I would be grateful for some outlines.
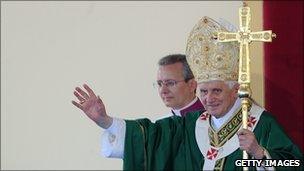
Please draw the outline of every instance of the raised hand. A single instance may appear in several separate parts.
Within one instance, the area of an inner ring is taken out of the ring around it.
[[[245,129],[241,129],[237,134],[239,139],[240,149],[242,150],[246,150],[252,157],[253,155],[255,159],[262,159],[264,155],[264,153],[263,149],[258,143],[253,132],[249,130]]]
[[[77,102],[73,100],[72,103],[73,104],[80,109],[92,120],[98,125],[103,128],[105,129],[109,127],[112,123],[112,118],[107,115],[104,104],[103,103],[99,96],[96,96],[92,89],[86,84],[83,85],[84,89],[88,92],[83,91],[81,88],[77,87],[75,89],[74,94],[80,102]]]

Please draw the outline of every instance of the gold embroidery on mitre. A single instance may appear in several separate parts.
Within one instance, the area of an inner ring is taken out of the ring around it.
[[[215,80],[232,81],[237,81],[238,77],[238,58],[239,50],[237,42],[227,42],[223,43],[217,42],[214,37],[215,33],[222,31],[223,32],[227,32],[229,31],[215,21],[208,17],[203,17],[195,26],[190,33],[188,38],[186,52],[187,60],[192,71],[198,83],[203,82]]]

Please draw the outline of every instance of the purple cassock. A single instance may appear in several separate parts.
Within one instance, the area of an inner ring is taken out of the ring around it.
[[[198,97],[195,103],[194,103],[190,106],[180,111],[180,113],[182,117],[186,116],[187,113],[191,112],[195,112],[199,111],[200,112],[204,112],[205,110],[203,106],[203,105],[199,99]],[[173,115],[175,115],[174,111],[172,110]]]

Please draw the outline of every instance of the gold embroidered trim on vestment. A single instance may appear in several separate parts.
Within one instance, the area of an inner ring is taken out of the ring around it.
[[[214,171],[222,171],[223,169],[224,163],[226,158],[222,158],[218,160],[217,160],[215,164]]]
[[[235,113],[231,119],[218,130],[220,131],[216,131],[211,127],[213,126],[209,126],[208,133],[210,142],[210,146],[211,145],[215,147],[221,147],[226,142],[237,132],[240,127],[242,123],[242,111],[240,107]],[[211,117],[209,117],[209,125],[211,125]],[[251,102],[248,109],[250,112],[251,106]]]

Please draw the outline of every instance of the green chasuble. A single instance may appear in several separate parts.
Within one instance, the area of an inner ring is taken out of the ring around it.
[[[189,114],[185,117],[172,117],[163,119],[153,123],[146,119],[132,120],[126,120],[126,133],[124,153],[124,161],[123,166],[125,170],[201,170],[210,165],[215,170],[242,170],[242,167],[235,166],[235,160],[242,159],[242,152],[238,147],[238,140],[235,134],[241,125],[241,111],[238,109],[228,122],[217,131],[214,131],[210,124],[210,116],[206,112],[202,114],[198,112]],[[266,149],[272,159],[296,159],[303,160],[303,155],[297,146],[293,144],[272,116],[267,111],[263,111],[258,115],[250,115],[252,120],[248,123],[254,128],[253,131],[259,144]],[[303,170],[303,161],[299,167],[276,167],[275,170]],[[256,170],[256,167],[253,167],[249,170]]]

